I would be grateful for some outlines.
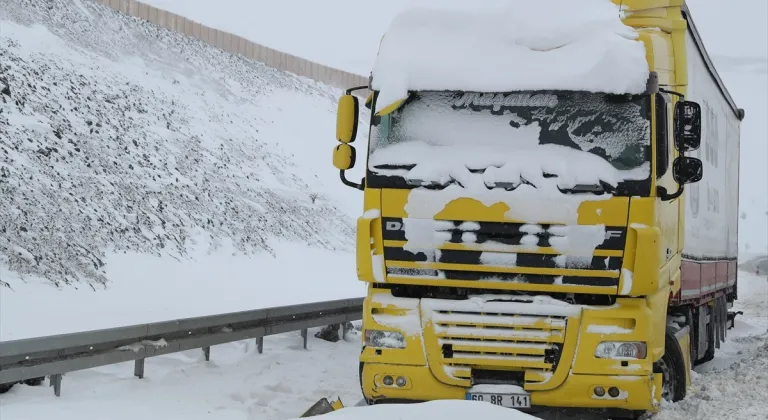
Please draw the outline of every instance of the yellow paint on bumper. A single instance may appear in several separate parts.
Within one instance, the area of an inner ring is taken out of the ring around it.
[[[531,392],[532,406],[539,406],[581,408],[614,408],[632,410],[658,411],[658,405],[653,402],[661,400],[661,375],[637,376],[609,376],[603,375],[571,374],[562,385],[552,390]],[[427,366],[388,365],[365,362],[362,373],[362,384],[364,396],[371,400],[389,399],[423,401],[447,399],[465,399],[467,389],[442,383],[435,378]],[[388,386],[384,385],[383,378],[388,375],[396,378],[402,375],[407,381],[405,387],[399,387],[395,384]],[[593,389],[600,385],[606,390],[606,395],[600,399],[595,396]],[[611,387],[616,387],[621,391],[618,398],[609,398],[607,391]]]

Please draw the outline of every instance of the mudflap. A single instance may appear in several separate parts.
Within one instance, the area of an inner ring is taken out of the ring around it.
[[[684,360],[685,374],[685,387],[687,390],[690,386],[692,381],[691,375],[692,363],[690,355],[690,328],[686,326],[675,333],[674,335],[678,342],[682,351],[683,356]]]
[[[323,398],[319,400],[304,413],[299,417],[302,418],[316,416],[329,413],[340,409],[344,408],[340,398],[333,401],[329,401],[328,398]]]

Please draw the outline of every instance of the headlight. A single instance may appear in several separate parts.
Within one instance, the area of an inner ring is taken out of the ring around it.
[[[647,354],[647,345],[643,342],[602,342],[596,347],[595,356],[596,358],[625,360],[634,359],[645,359]]]
[[[397,348],[401,349],[406,347],[405,342],[405,337],[400,332],[376,330],[365,330],[365,345],[369,347],[380,348]]]

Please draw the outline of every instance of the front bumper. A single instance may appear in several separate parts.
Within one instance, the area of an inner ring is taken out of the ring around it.
[[[611,307],[590,308],[560,303],[545,297],[538,297],[530,301],[506,301],[498,296],[480,297],[458,301],[393,297],[388,290],[372,289],[364,305],[364,330],[400,331],[405,338],[402,348],[384,348],[364,347],[361,356],[361,385],[365,398],[372,401],[385,400],[427,401],[438,399],[464,399],[474,383],[483,384],[490,374],[493,379],[518,383],[529,393],[533,406],[581,408],[612,408],[628,410],[656,411],[661,400],[662,377],[653,374],[652,363],[664,354],[649,325],[662,323],[664,312],[652,310],[646,299],[620,299]],[[643,359],[622,361],[596,358],[595,353],[598,343],[605,342],[648,342],[648,355]],[[612,399],[607,392],[599,398],[595,392],[596,387],[620,389],[618,396]],[[385,376],[405,378],[405,386],[392,381],[384,383]],[[514,378],[503,379],[511,372]],[[557,353],[548,352],[556,347]]]
[[[572,374],[559,386],[551,390],[530,392],[532,407],[597,408],[612,408],[628,410],[658,411],[659,405],[655,402],[661,401],[662,380],[661,375],[635,376],[619,376]],[[370,401],[390,400],[407,401],[425,401],[447,399],[466,399],[467,388],[445,384],[437,380],[427,366],[415,366],[369,363],[363,363],[361,374],[363,395]],[[599,399],[593,392],[596,386],[602,386],[605,390],[615,385],[621,392],[617,398],[611,398],[607,394]],[[399,387],[395,384],[389,386],[383,385],[383,377],[388,375],[394,377],[403,376],[407,381],[405,387]]]

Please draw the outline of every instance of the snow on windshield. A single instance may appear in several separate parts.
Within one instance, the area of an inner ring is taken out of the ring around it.
[[[608,0],[510,0],[504,9],[484,12],[414,8],[399,14],[392,22],[381,43],[373,71],[373,89],[380,91],[377,109],[382,109],[407,96],[407,91],[428,90],[449,90],[491,92],[550,89],[618,93],[641,93],[645,91],[649,71],[644,48],[633,29],[623,24],[619,7]]]
[[[403,177],[410,185],[445,187],[453,182],[465,188],[482,190],[498,188],[513,190],[524,184],[543,189],[551,183],[564,190],[587,186],[601,191],[608,186],[615,189],[622,181],[647,179],[650,173],[650,125],[647,97],[638,96],[595,94],[586,92],[486,94],[452,92],[419,92],[412,95],[405,105],[391,114],[381,117],[372,129],[369,169],[378,175]]]

